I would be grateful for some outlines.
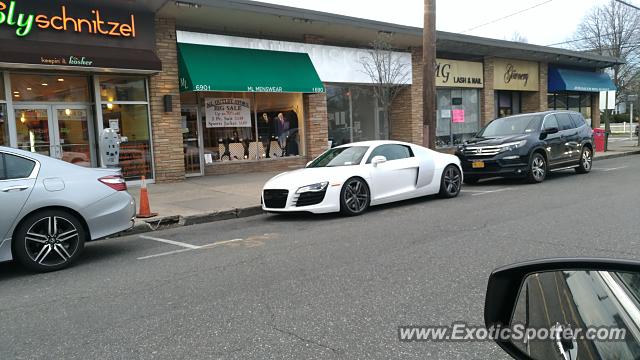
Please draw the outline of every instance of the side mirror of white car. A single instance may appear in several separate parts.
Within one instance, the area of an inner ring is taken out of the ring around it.
[[[374,167],[378,165],[386,162],[387,161],[386,157],[382,156],[376,156],[372,159],[371,163],[372,163]]]
[[[313,160],[311,161],[309,161],[306,165],[305,167],[309,167],[310,164],[312,164]]]

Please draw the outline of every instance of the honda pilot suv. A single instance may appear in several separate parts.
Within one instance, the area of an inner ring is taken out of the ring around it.
[[[474,137],[458,147],[456,154],[461,160],[465,183],[472,184],[483,178],[494,177],[517,177],[526,178],[529,182],[538,183],[543,182],[549,171],[573,167],[579,173],[589,173],[592,167],[593,155],[593,132],[580,113],[568,111],[549,111],[545,112],[525,114],[496,119],[487,125]]]

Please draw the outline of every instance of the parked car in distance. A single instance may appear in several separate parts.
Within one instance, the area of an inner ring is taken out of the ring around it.
[[[456,197],[459,193],[463,179],[459,159],[453,155],[440,153],[417,145],[394,141],[369,141],[342,145],[328,150],[314,160],[307,164],[306,168],[280,174],[271,179],[265,184],[262,195],[263,209],[268,212],[303,212],[320,213],[341,212],[346,215],[359,215],[365,212],[370,206],[399,201],[411,198],[435,194],[448,198]]]
[[[522,177],[533,183],[539,183],[544,181],[549,171],[572,167],[579,173],[587,173],[591,171],[593,158],[593,132],[580,113],[569,111],[548,111],[544,112],[516,115],[497,119],[488,124],[474,137],[458,147],[456,155],[460,158],[466,183],[474,184],[483,178],[494,177]]]
[[[135,202],[127,190],[126,183],[118,170],[86,168],[45,156],[11,148],[0,147],[0,203],[2,207],[0,214],[0,262],[14,259],[29,269],[42,272],[58,270],[68,266],[80,256],[86,242],[103,238],[128,229],[132,226],[135,213]]]

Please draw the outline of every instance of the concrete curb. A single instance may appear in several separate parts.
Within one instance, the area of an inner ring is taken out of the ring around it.
[[[611,159],[623,157],[640,154],[640,150],[635,150],[633,151],[620,153],[612,154],[607,154],[600,156],[598,156],[594,157],[594,161],[601,160]]]
[[[227,220],[251,217],[264,214],[261,206],[250,206],[252,207],[238,208],[194,215],[184,216],[178,215],[174,216],[160,217],[153,219],[137,222],[131,230],[120,234],[120,236],[126,236],[140,234],[168,229]],[[605,155],[594,158],[594,161],[618,158],[627,156],[640,154],[640,150],[628,152]]]
[[[251,206],[253,207],[238,208],[230,210],[226,210],[186,216],[177,215],[173,216],[162,217],[136,222],[133,228],[119,235],[126,236],[140,234],[168,229],[220,221],[234,219],[250,217],[260,215],[264,213],[261,206]]]

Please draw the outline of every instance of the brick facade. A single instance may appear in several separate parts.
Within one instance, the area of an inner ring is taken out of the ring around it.
[[[597,92],[591,94],[591,110],[592,128],[599,128],[601,124],[600,101],[599,93]]]
[[[413,81],[410,87],[401,91],[392,106],[389,124],[390,128],[390,139],[418,144],[422,144],[423,140],[423,108],[422,89],[423,75],[422,48],[417,48],[412,50],[412,75]]]
[[[159,73],[151,76],[149,85],[151,117],[151,125],[153,137],[153,147],[155,164],[156,182],[165,182],[178,181],[185,178],[184,154],[181,119],[181,110],[178,73],[177,46],[175,24],[175,20],[158,18],[156,22],[156,52],[162,63],[163,70]],[[164,105],[164,95],[170,95],[172,99],[172,108],[170,112],[165,112]]]
[[[328,147],[328,123],[327,102],[325,93],[307,94],[303,95],[304,110],[305,116],[305,144],[307,157],[310,159],[314,158],[326,151]]]
[[[205,167],[205,175],[216,175],[241,174],[263,172],[270,172],[287,171],[304,167],[308,161],[306,156],[301,157],[294,157],[282,159],[268,159],[252,161],[232,161],[210,165]]]
[[[548,89],[548,63],[539,63],[539,86],[537,92],[522,92],[522,112],[525,113],[543,111],[548,110],[548,101],[547,97]]]
[[[484,88],[480,92],[480,113],[481,117],[480,122],[480,127],[482,127],[495,118],[496,111],[495,106],[494,72],[494,62],[493,58],[487,57],[484,60],[483,68],[484,82]]]

